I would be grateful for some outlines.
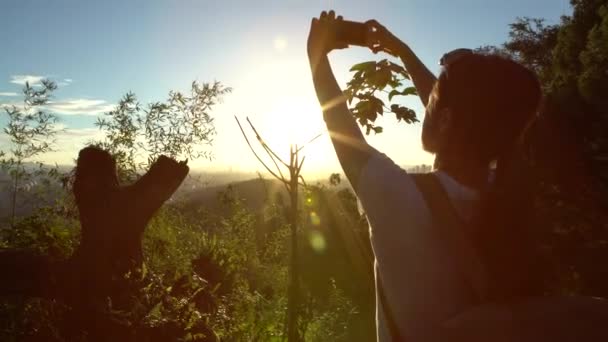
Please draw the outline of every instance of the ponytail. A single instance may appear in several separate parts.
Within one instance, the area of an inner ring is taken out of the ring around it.
[[[479,213],[474,219],[472,229],[473,239],[488,273],[488,298],[497,301],[524,296],[537,295],[542,292],[542,267],[539,263],[539,258],[534,246],[534,205],[533,186],[523,146],[523,136],[535,117],[540,104],[541,94],[540,84],[534,73],[514,61],[493,55],[468,54],[447,65],[440,76],[436,87],[438,106],[449,108],[453,114],[453,122],[448,134],[451,158],[458,158],[484,166],[496,161],[489,185],[480,187],[481,195]]]
[[[533,185],[524,155],[522,146],[519,142],[510,147],[509,150],[498,158],[492,181],[487,190],[482,193],[479,213],[474,222],[475,231],[474,240],[486,267],[488,276],[488,299],[492,301],[499,301],[528,296],[541,295],[543,290],[543,269],[534,234],[534,206]]]

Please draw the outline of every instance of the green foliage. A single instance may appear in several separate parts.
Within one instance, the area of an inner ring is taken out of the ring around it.
[[[357,313],[357,308],[353,303],[351,298],[347,297],[336,285],[332,280],[329,295],[321,301],[312,299],[315,305],[308,305],[311,307],[323,307],[327,308],[311,318],[304,335],[306,341],[353,341],[356,337],[348,330],[352,328],[354,318]],[[362,336],[357,336],[362,340]]]
[[[392,101],[395,96],[401,96],[416,95],[416,89],[412,86],[404,87],[404,81],[409,80],[409,75],[403,67],[390,61],[384,59],[380,61],[372,61],[360,63],[353,66],[350,71],[355,73],[352,78],[347,84],[347,89],[344,91],[350,105],[355,99],[356,101],[351,111],[358,121],[360,125],[366,128],[366,134],[369,134],[372,130],[376,133],[382,133],[382,127],[375,125],[375,122],[379,115],[386,113],[394,113],[398,121],[402,120],[407,123],[413,123],[418,121],[415,112],[411,109],[399,104],[391,104],[389,108],[379,96],[379,94],[384,93],[388,95],[388,102]]]
[[[57,130],[55,125],[58,121],[57,116],[45,108],[52,97],[52,93],[57,89],[57,85],[49,80],[42,80],[40,86],[31,86],[26,82],[23,91],[24,99],[21,108],[14,105],[3,107],[9,118],[6,126],[3,130],[9,139],[9,148],[5,151],[0,151],[0,167],[10,178],[11,207],[10,220],[13,226],[19,205],[19,194],[32,188],[38,180],[56,179],[58,175],[56,167],[49,169],[40,163],[34,168],[26,163],[33,162],[35,158],[45,153],[52,151],[54,140]]]
[[[229,187],[220,197],[220,208],[189,210],[187,203],[174,202],[160,210],[143,235],[144,269],[128,276],[135,286],[126,294],[133,304],[129,309],[117,310],[109,302],[104,312],[131,337],[139,341],[280,341],[286,334],[286,319],[289,243],[288,211],[282,196],[267,198],[263,209],[257,212],[250,210],[234,188]],[[367,341],[375,339],[372,257],[366,220],[359,215],[356,198],[350,190],[341,188],[339,174],[330,176],[330,187],[310,186],[304,191],[298,235],[301,297],[299,331],[306,341]],[[599,189],[608,189],[608,179],[605,174],[608,151],[605,92],[606,88],[608,17],[605,1],[579,0],[574,3],[574,14],[557,25],[547,27],[542,20],[525,18],[512,23],[509,41],[501,47],[484,47],[483,51],[508,55],[529,66],[540,75],[551,110],[542,114],[563,117],[584,139],[585,153],[593,159],[592,168],[601,181]],[[160,153],[179,158],[210,157],[208,147],[215,133],[209,112],[229,90],[218,83],[204,84],[193,83],[189,94],[170,92],[168,100],[141,106],[132,92],[125,95],[116,108],[99,120],[98,125],[105,133],[105,140],[98,143],[116,156],[123,179],[134,179],[139,171]],[[565,168],[564,162],[558,158],[559,163],[544,165],[537,159],[533,175],[538,179],[537,214],[546,220],[545,246],[557,261],[559,292],[607,296],[608,288],[605,278],[606,266],[595,261],[608,257],[606,215],[573,202],[563,189],[544,171]],[[25,190],[45,172],[28,168],[26,163],[52,148],[54,116],[43,109],[56,87],[46,80],[41,88],[26,86],[24,107],[6,109],[10,123],[4,131],[11,137],[12,149],[3,153],[3,165],[11,176],[13,193]],[[381,127],[374,125],[378,116],[390,111],[408,124],[417,121],[414,111],[391,101],[415,94],[414,88],[405,84],[409,76],[402,66],[383,60],[356,64],[346,94],[359,123],[370,131],[381,132]],[[14,221],[14,229],[1,230],[0,248],[26,249],[63,259],[72,253],[79,241],[79,225],[69,197],[60,195],[55,206],[37,209],[29,216]],[[37,299],[5,298],[0,303],[0,340],[87,341],[86,333],[66,319],[69,308],[58,302]],[[425,171],[428,166],[418,166],[414,170]]]
[[[545,67],[551,63],[552,55],[548,53],[555,45],[557,40],[558,27],[553,25],[549,26],[545,25],[544,20],[536,18],[529,18],[518,18],[515,23],[510,24],[509,40],[505,45],[505,49],[511,52],[515,52],[514,54],[518,60],[536,72],[539,76],[543,80],[551,75],[545,75]]]
[[[580,55],[583,71],[578,80],[578,85],[584,99],[590,103],[596,108],[604,111],[608,106],[608,74],[606,70],[608,63],[608,3],[599,8],[598,13],[600,19],[598,23],[589,31],[587,43],[584,50]]]
[[[168,99],[163,102],[153,102],[144,107],[138,102],[134,93],[129,92],[121,99],[115,109],[104,114],[104,117],[98,119],[96,124],[105,134],[105,139],[94,144],[109,151],[115,156],[122,178],[133,179],[141,169],[148,166],[162,154],[175,159],[194,159],[203,157],[210,158],[211,154],[207,148],[211,145],[215,134],[215,130],[210,112],[214,106],[222,100],[223,95],[231,92],[231,88],[225,87],[219,82],[198,84],[195,80],[192,84],[189,93],[170,91]]]
[[[143,244],[145,260],[142,273],[129,275],[134,290],[124,295],[131,298],[132,306],[127,310],[118,310],[109,305],[100,313],[110,318],[123,331],[139,341],[208,341],[217,338],[228,341],[279,341],[285,334],[285,310],[287,303],[287,271],[289,228],[282,197],[268,198],[262,211],[254,212],[246,208],[235,189],[230,187],[218,197],[222,207],[212,211],[203,208],[189,212],[187,203],[177,203],[161,208],[144,233]],[[302,265],[302,301],[300,330],[307,341],[333,340],[366,341],[373,337],[373,286],[371,282],[371,259],[367,259],[362,267],[354,266],[352,254],[362,253],[357,244],[367,243],[367,226],[357,211],[356,199],[350,191],[311,187],[303,199],[302,226],[299,236]],[[0,317],[4,318],[0,333],[1,340],[30,338],[34,340],[56,341],[80,339],[87,342],[86,333],[67,320],[69,309],[59,302],[45,300],[12,298],[0,301]],[[72,253],[79,241],[78,221],[58,206],[37,211],[34,215],[18,221],[15,229],[3,231],[2,248],[27,248],[64,259]],[[324,249],[319,249],[311,240],[312,235],[322,236]]]
[[[368,225],[365,219],[360,216],[355,195],[348,189],[327,188],[323,186],[311,186],[307,188],[305,205],[303,207],[303,221],[299,239],[302,280],[301,286],[303,298],[301,329],[303,336],[310,341],[330,340],[359,341],[366,341],[375,339],[374,312],[373,258],[369,241]]]
[[[54,208],[48,207],[37,209],[32,215],[23,218],[17,219],[13,228],[0,230],[0,248],[13,248],[18,249],[31,250],[37,254],[53,256],[60,259],[64,259],[70,256],[74,251],[78,243],[80,236],[80,228],[78,220],[64,217],[58,214]]]
[[[29,216],[16,219],[13,228],[0,230],[0,249],[14,249],[32,252],[35,255],[48,255],[54,260],[64,260],[70,256],[78,245],[80,236],[80,227],[77,219],[64,216],[53,207],[43,207],[36,210]],[[62,318],[68,308],[61,303],[35,298],[6,297],[0,303],[0,340],[7,341],[20,341],[29,339],[51,341],[61,341],[63,323]]]
[[[185,216],[180,208],[166,209],[154,219],[147,231],[145,239],[146,263],[150,272],[161,275],[163,280],[159,282],[172,288],[167,295],[173,299],[167,303],[180,302],[174,296],[182,291],[184,279],[202,279],[194,285],[189,281],[190,287],[187,308],[182,308],[182,313],[173,319],[176,323],[184,321],[182,317],[195,317],[221,338],[227,340],[269,340],[282,334],[285,302],[284,296],[287,272],[285,268],[287,228],[272,207],[267,208],[264,220],[260,221],[245,208],[230,188],[221,195],[225,216],[202,211]],[[163,304],[150,312],[155,312],[154,323],[177,315],[165,308],[167,300],[162,300]]]
[[[510,39],[500,47],[486,47],[483,51],[496,52],[511,57],[532,69],[538,74],[545,93],[545,102],[539,117],[529,132],[528,145],[531,173],[535,180],[536,211],[539,231],[544,248],[554,261],[556,279],[550,281],[552,290],[562,293],[608,296],[608,283],[605,278],[608,268],[595,260],[608,258],[608,232],[607,228],[608,217],[604,209],[608,198],[608,178],[606,172],[608,165],[608,141],[605,136],[608,129],[606,93],[608,89],[608,79],[605,72],[608,68],[608,52],[606,41],[608,37],[608,5],[605,0],[572,0],[573,15],[563,17],[560,23],[547,27],[541,19],[522,18],[511,25]]]

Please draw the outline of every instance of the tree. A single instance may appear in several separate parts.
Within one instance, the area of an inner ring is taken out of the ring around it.
[[[291,232],[290,241],[289,279],[288,292],[287,323],[287,337],[289,342],[299,342],[303,336],[300,330],[302,306],[300,288],[300,270],[298,257],[298,234],[300,223],[299,197],[300,185],[306,186],[301,171],[306,157],[301,157],[301,150],[316,139],[321,135],[316,136],[303,146],[291,145],[289,163],[284,162],[267,144],[255,128],[249,119],[247,120],[258,141],[272,162],[276,169],[276,173],[260,158],[253,148],[238,119],[235,117],[238,125],[251,151],[258,160],[272,176],[282,183],[289,195],[290,205],[288,215],[288,220]],[[287,179],[283,174],[280,168],[284,168],[290,173]]]
[[[207,149],[212,143],[216,132],[210,112],[217,103],[221,102],[223,95],[231,92],[231,88],[223,86],[220,82],[200,84],[194,80],[188,94],[177,91],[170,91],[168,99],[164,102],[152,102],[144,108],[138,101],[134,93],[129,92],[121,99],[115,109],[104,114],[104,117],[98,119],[96,124],[105,134],[105,139],[94,143],[112,154],[117,162],[121,179],[133,180],[141,169],[147,167],[162,154],[174,159],[183,159],[210,158],[211,154]]]
[[[55,82],[48,80],[42,80],[40,86],[31,86],[27,81],[23,89],[24,98],[22,107],[11,105],[4,108],[8,118],[8,122],[3,132],[9,137],[11,147],[6,151],[0,151],[0,163],[3,171],[7,172],[10,178],[11,207],[10,220],[10,226],[14,227],[20,192],[25,189],[24,185],[33,181],[37,178],[45,176],[57,176],[57,169],[48,169],[42,164],[38,162],[38,168],[33,170],[28,163],[33,161],[36,157],[53,150],[54,138],[57,132],[56,125],[58,119],[56,115],[45,108],[57,87]]]
[[[0,249],[0,262],[8,278],[0,287],[0,295],[9,295],[56,300],[68,306],[67,321],[72,322],[65,328],[70,340],[80,338],[85,331],[91,340],[164,340],[171,336],[176,337],[176,328],[191,339],[211,341],[214,337],[196,310],[180,304],[204,289],[201,284],[182,291],[183,298],[178,295],[169,295],[156,276],[148,273],[143,261],[142,238],[149,222],[160,208],[174,193],[188,173],[187,161],[177,162],[176,157],[194,158],[211,156],[205,146],[210,145],[215,131],[209,110],[230,90],[217,83],[200,85],[194,81],[189,95],[171,91],[168,102],[154,102],[143,111],[132,93],[127,94],[115,109],[99,120],[98,126],[106,132],[106,139],[97,144],[107,147],[109,151],[91,145],[80,152],[71,184],[81,223],[81,243],[68,259],[57,259],[53,256],[31,250]],[[6,129],[17,137],[21,147],[13,153],[22,157],[31,157],[48,150],[50,145],[40,142],[39,136],[49,132],[52,115],[37,111],[38,125],[31,128],[27,125],[33,114],[21,114],[15,109],[8,113],[15,118]],[[141,322],[151,311],[159,309],[160,303],[148,303],[150,295],[159,296],[176,320],[148,327]],[[54,84],[45,81],[43,91],[26,87],[33,97],[27,104],[41,106],[48,101],[48,92],[54,90]],[[120,180],[129,181],[133,184],[120,186]],[[23,224],[39,223],[40,219],[27,221]],[[147,172],[139,177],[142,167],[147,167]],[[115,320],[117,314],[124,317]]]
[[[75,253],[66,260],[55,260],[51,255],[37,255],[29,251],[9,250],[0,250],[0,260],[7,278],[0,287],[0,295],[20,295],[61,301],[72,308],[71,314],[84,328],[101,336],[113,336],[121,327],[103,314],[107,300],[111,301],[110,310],[128,310],[132,305],[133,280],[142,275],[143,256],[141,242],[143,233],[152,216],[173,193],[188,173],[188,167],[184,164],[163,156],[153,163],[148,172],[132,185],[119,187],[116,173],[116,166],[108,152],[91,146],[80,151],[73,189],[81,220],[81,242]]]

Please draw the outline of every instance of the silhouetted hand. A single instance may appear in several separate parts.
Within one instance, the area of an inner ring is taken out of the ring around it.
[[[385,52],[397,57],[401,48],[405,44],[387,29],[375,20],[370,20],[365,23],[368,29],[366,39],[368,46],[374,53]]]
[[[307,46],[309,57],[311,61],[315,61],[320,57],[336,49],[343,49],[349,46],[347,43],[338,41],[336,33],[336,27],[339,22],[343,20],[342,16],[336,17],[334,10],[328,12],[323,11],[319,18],[313,18],[311,24]]]

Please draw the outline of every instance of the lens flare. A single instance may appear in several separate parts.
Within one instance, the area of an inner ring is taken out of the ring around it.
[[[280,37],[276,37],[274,41],[274,49],[280,52],[284,51],[287,48],[288,44],[287,40],[285,37],[279,36]]]
[[[318,226],[321,224],[321,220],[317,213],[313,211],[313,212],[310,213],[310,220],[313,226]]]
[[[310,244],[312,248],[315,252],[319,253],[323,252],[326,248],[326,241],[322,233],[318,231],[313,231],[310,233],[309,240]]]

